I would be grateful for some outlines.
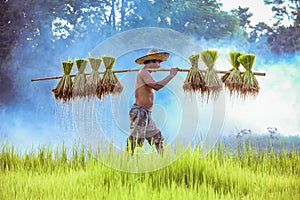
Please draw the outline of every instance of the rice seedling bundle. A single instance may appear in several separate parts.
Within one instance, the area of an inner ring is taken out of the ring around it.
[[[199,59],[200,55],[198,54],[194,54],[189,57],[189,58],[191,65],[191,67],[184,82],[183,87],[184,91],[187,92],[196,92],[200,91],[202,95],[204,94],[205,90],[205,86],[204,77],[198,66]]]
[[[204,76],[204,80],[206,85],[208,96],[211,94],[216,97],[221,90],[222,88],[222,82],[220,78],[219,78],[215,69],[214,68],[216,61],[218,57],[218,51],[216,50],[205,50],[201,52],[200,51],[200,55],[202,60],[205,64],[207,67],[207,69]]]
[[[113,57],[107,56],[103,56],[102,59],[105,67],[105,71],[100,85],[97,87],[96,92],[97,97],[100,99],[105,95],[112,94],[118,94],[122,92],[123,88],[122,84],[120,82],[115,74],[114,72],[113,74],[112,67],[114,66],[116,59]]]
[[[74,62],[70,60],[66,61],[64,61],[62,62],[62,66],[64,74],[57,85],[52,91],[54,93],[55,97],[57,100],[61,100],[65,103],[66,101],[70,101],[70,100],[72,97],[72,80],[70,74],[72,70]]]
[[[88,97],[90,98],[95,96],[96,95],[96,91],[97,87],[101,87],[101,79],[100,75],[98,71],[102,62],[103,61],[99,58],[91,57],[91,56],[88,58],[91,65],[92,71],[88,78],[85,86],[87,98]]]
[[[256,96],[258,94],[259,90],[259,85],[257,80],[253,72],[252,73],[252,69],[255,59],[256,56],[253,54],[245,54],[238,57],[238,62],[240,62],[242,64],[246,71],[244,73],[242,77],[243,79],[243,85],[241,90],[242,96],[243,94],[245,98],[248,95],[252,96]]]
[[[242,53],[238,52],[230,52],[230,60],[231,64],[233,67],[234,68],[230,69],[230,72],[223,75],[221,79],[223,83],[224,83],[226,88],[230,91],[230,95],[232,95],[234,93],[238,94],[241,92],[243,84],[243,81],[240,70],[239,69],[240,64],[238,61],[238,57],[242,55]]]
[[[85,97],[86,94],[85,89],[86,80],[86,76],[84,73],[85,70],[88,63],[89,62],[85,59],[76,59],[76,64],[78,71],[75,76],[74,81],[73,79],[72,96],[74,98],[80,98]]]

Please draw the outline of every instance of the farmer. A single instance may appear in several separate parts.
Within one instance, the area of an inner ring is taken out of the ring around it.
[[[135,60],[135,62],[139,64],[143,64],[144,66],[138,73],[136,78],[135,89],[135,103],[131,107],[129,112],[130,122],[130,135],[127,140],[127,150],[133,154],[136,146],[143,146],[144,140],[145,139],[149,142],[150,146],[154,144],[159,154],[163,154],[163,141],[164,139],[160,131],[151,117],[151,110],[153,106],[154,100],[154,90],[158,91],[166,85],[176,75],[178,71],[177,67],[170,69],[170,74],[160,81],[155,81],[151,75],[151,72],[146,69],[153,68],[157,69],[160,68],[160,63],[166,61],[170,54],[166,52],[160,52],[157,50],[150,50],[148,54]]]

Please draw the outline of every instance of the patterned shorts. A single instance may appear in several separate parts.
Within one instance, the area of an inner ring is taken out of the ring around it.
[[[134,141],[141,145],[143,144],[144,139],[148,139],[146,140],[151,144],[155,144],[162,143],[164,139],[162,135],[160,130],[157,127],[154,121],[152,120],[151,115],[151,111],[142,106],[134,104],[133,106],[132,104],[130,111],[129,110],[130,124],[130,135],[129,139],[133,142]]]

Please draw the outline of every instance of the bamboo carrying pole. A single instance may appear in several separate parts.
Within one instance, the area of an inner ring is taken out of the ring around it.
[[[58,79],[62,78],[64,76],[53,76],[51,77],[35,78],[31,80],[32,82],[37,81],[49,80]],[[135,72],[141,70],[141,68],[135,68],[131,69],[115,70],[112,71],[115,73],[133,72]],[[148,70],[153,72],[164,71],[169,71],[172,69],[168,68],[162,68],[156,69],[150,68],[146,70]],[[266,73],[262,72],[252,72],[257,76],[266,76]],[[217,73],[223,74],[230,73],[230,71],[220,70],[216,70]],[[183,69],[179,68],[179,71],[182,72],[189,72],[190,69]],[[207,70],[200,69],[201,72],[205,72]],[[71,75],[69,76],[71,77],[75,77],[75,74]],[[90,73],[85,73],[85,75],[90,75]],[[100,72],[98,73],[102,74],[105,72]],[[241,72],[242,74],[245,72]]]

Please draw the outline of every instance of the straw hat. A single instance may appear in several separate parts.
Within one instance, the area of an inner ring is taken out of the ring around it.
[[[135,60],[136,63],[140,64],[144,64],[145,61],[150,60],[156,59],[157,60],[161,60],[162,62],[166,61],[169,56],[169,53],[165,52],[160,52],[157,50],[155,49],[153,49],[148,51],[147,55],[141,57]]]

